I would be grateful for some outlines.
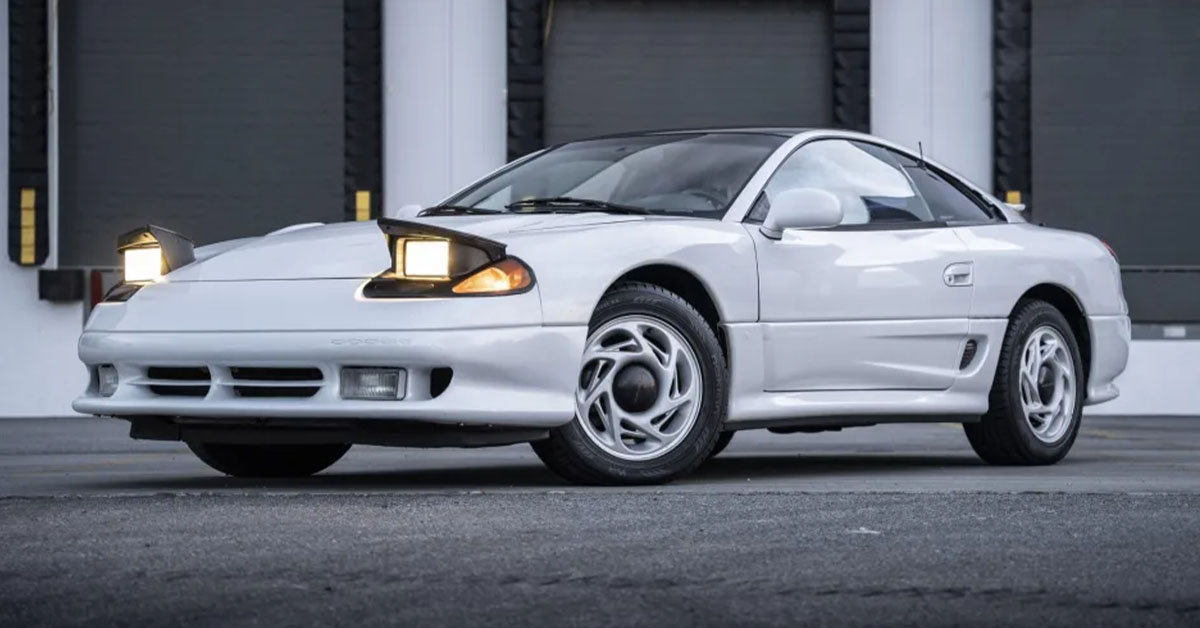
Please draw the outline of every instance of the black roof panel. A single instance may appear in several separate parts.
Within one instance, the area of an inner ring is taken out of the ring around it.
[[[763,126],[749,126],[745,127],[724,127],[664,129],[635,131],[615,133],[585,138],[579,140],[624,137],[631,137],[651,135],[689,134],[706,133],[734,133],[770,135],[784,137],[791,137],[799,133],[818,129],[811,127],[785,127]]]

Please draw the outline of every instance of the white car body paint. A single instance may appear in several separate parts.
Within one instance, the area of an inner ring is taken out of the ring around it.
[[[116,364],[121,380],[115,395],[101,398],[94,383],[73,405],[78,412],[113,416],[368,418],[495,426],[553,427],[573,420],[575,387],[589,320],[602,295],[626,272],[651,265],[669,265],[694,275],[712,298],[730,354],[730,427],[970,418],[985,412],[1008,316],[1025,291],[1043,284],[1067,290],[1085,315],[1089,334],[1087,403],[1098,403],[1117,396],[1112,380],[1124,370],[1131,332],[1116,262],[1095,237],[1029,225],[1017,212],[988,197],[1009,222],[981,226],[888,230],[788,230],[780,241],[767,238],[743,219],[778,164],[807,141],[833,137],[873,142],[912,155],[910,151],[873,137],[841,131],[805,131],[783,142],[742,189],[722,220],[576,213],[437,216],[411,220],[497,240],[532,269],[537,281],[529,293],[491,297],[368,299],[361,296],[364,282],[391,264],[383,235],[374,223],[315,225],[196,249],[196,260],[122,302],[97,305],[78,344],[86,365]],[[239,398],[231,367],[304,366],[320,368],[325,380],[312,398]],[[341,366],[399,366],[409,370],[408,394],[402,401],[342,401],[337,387]],[[205,397],[157,396],[145,369],[151,366],[208,366],[213,384]],[[433,398],[428,387],[433,368],[450,366],[455,374],[445,393]],[[959,364],[966,341],[975,340],[979,351],[964,369]],[[947,268],[970,271],[948,286]]]

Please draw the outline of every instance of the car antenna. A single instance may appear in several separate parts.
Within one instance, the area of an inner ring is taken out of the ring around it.
[[[927,169],[923,151],[923,145],[921,141],[918,141],[919,155],[919,167],[922,169]]]

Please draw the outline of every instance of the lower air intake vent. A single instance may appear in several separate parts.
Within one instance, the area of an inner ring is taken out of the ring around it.
[[[449,386],[453,376],[453,372],[451,368],[445,367],[439,367],[431,370],[430,377],[430,394],[431,398],[436,398],[442,394]]]
[[[307,398],[315,396],[319,391],[324,378],[321,369],[314,367],[257,367],[235,366],[230,368],[230,376],[235,382],[233,389],[236,396],[246,398]]]
[[[147,387],[151,393],[160,396],[196,397],[204,397],[209,393],[211,375],[206,367],[153,366],[146,369],[146,376],[152,383]]]
[[[156,384],[148,387],[150,391],[156,395],[161,396],[196,397],[205,397],[209,391],[209,387],[207,384],[203,385],[160,385]]]
[[[279,381],[283,382],[300,381],[323,381],[323,375],[319,368],[311,367],[231,367],[230,372],[233,379],[248,381]]]
[[[976,354],[978,346],[976,340],[972,339],[968,340],[964,348],[959,368],[962,370],[966,369],[972,362]]]
[[[319,387],[313,386],[266,387],[252,386],[243,386],[239,385],[234,387],[235,392],[239,397],[250,398],[308,398],[313,396],[319,391]]]
[[[153,366],[147,369],[147,377],[151,379],[191,381],[210,381],[210,376],[209,370],[205,367],[175,367]]]

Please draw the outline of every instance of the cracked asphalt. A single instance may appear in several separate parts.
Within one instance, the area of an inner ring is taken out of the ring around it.
[[[251,482],[222,478],[199,463],[179,444],[129,441],[123,422],[95,419],[0,420],[0,626],[224,626],[351,625],[484,626],[1107,625],[1200,626],[1200,418],[1088,418],[1074,452],[1059,466],[1035,468],[992,468],[977,462],[956,425],[883,426],[812,435],[738,434],[729,450],[692,477],[666,487],[592,489],[566,485],[542,469],[525,446],[466,451],[357,448],[325,474],[301,481]]]

